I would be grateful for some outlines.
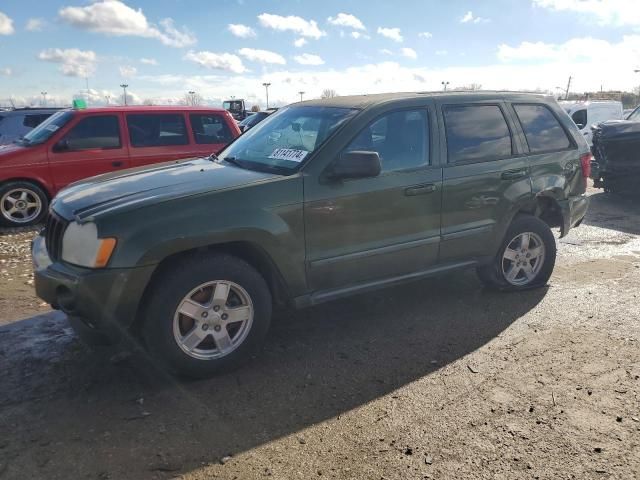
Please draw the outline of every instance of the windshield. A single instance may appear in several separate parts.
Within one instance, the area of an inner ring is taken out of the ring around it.
[[[64,126],[73,118],[74,112],[70,110],[66,110],[57,112],[26,134],[19,142],[24,145],[37,145],[45,142],[58,130]]]
[[[323,143],[326,139],[346,121],[356,114],[357,110],[344,108],[322,107],[290,107],[284,108],[271,115],[238,139],[222,152],[219,158],[236,164],[245,168],[289,174],[297,170],[301,163]]]
[[[627,120],[631,121],[640,122],[640,107],[637,107],[627,118]]]
[[[230,111],[241,111],[243,107],[242,106],[242,101],[224,101],[223,104],[223,108]]]

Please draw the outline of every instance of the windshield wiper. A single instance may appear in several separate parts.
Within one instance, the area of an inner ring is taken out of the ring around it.
[[[223,160],[231,164],[243,169],[247,169],[246,165],[243,165],[243,163],[235,157],[230,156],[226,156]]]
[[[210,161],[215,162],[219,160],[218,156],[214,153],[211,153],[208,158]]]

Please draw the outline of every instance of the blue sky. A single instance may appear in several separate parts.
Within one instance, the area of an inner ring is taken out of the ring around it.
[[[187,90],[195,90],[211,104],[231,95],[264,104],[263,81],[271,82],[271,103],[287,103],[298,99],[297,91],[304,90],[306,96],[318,96],[325,87],[343,94],[401,90],[437,90],[446,79],[453,88],[479,83],[483,88],[556,90],[573,74],[575,91],[599,89],[631,89],[640,83],[640,75],[632,72],[640,66],[640,10],[634,0],[404,0],[400,3],[380,0],[261,0],[158,1],[142,0],[61,0],[3,0],[0,6],[0,104],[6,104],[10,96],[17,103],[38,103],[41,91],[48,91],[49,102],[67,102],[74,96],[87,94],[93,103],[119,102],[120,84],[126,82],[135,101],[150,99],[156,103],[179,102]]]

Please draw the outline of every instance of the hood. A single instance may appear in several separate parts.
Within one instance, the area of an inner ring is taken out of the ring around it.
[[[277,177],[277,175],[248,170],[233,166],[213,162],[207,159],[194,159],[183,161],[158,164],[151,167],[142,167],[93,177],[73,184],[60,192],[53,201],[51,207],[60,215],[69,220],[74,218],[80,221],[106,214],[115,210],[129,209],[178,198],[214,191],[232,189]]]
[[[4,160],[9,158],[13,158],[14,156],[19,155],[25,150],[25,147],[12,143],[0,145],[0,163]]]
[[[596,136],[600,139],[621,139],[629,137],[640,138],[640,122],[625,120],[608,120],[592,127],[595,136]]]

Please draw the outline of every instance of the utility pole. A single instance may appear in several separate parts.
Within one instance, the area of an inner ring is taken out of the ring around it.
[[[299,91],[300,99],[301,103],[303,100],[303,95],[306,93],[303,91]]]
[[[269,107],[269,102],[268,89],[271,84],[272,83],[266,83],[266,82],[262,84],[265,88],[266,92],[266,109],[270,108]]]
[[[568,82],[565,95],[565,100],[568,100],[568,96],[572,79],[572,76],[569,76]]]
[[[129,85],[127,84],[121,84],[120,87],[123,88],[123,96],[124,102],[123,102],[126,107],[127,105],[127,98],[126,89],[127,89]]]
[[[449,81],[442,81],[441,83],[443,86],[443,90],[446,91],[447,91],[447,88],[450,83]]]
[[[46,107],[47,105],[47,98],[46,100],[47,93],[46,91],[42,91],[41,94],[43,98],[43,106]]]

